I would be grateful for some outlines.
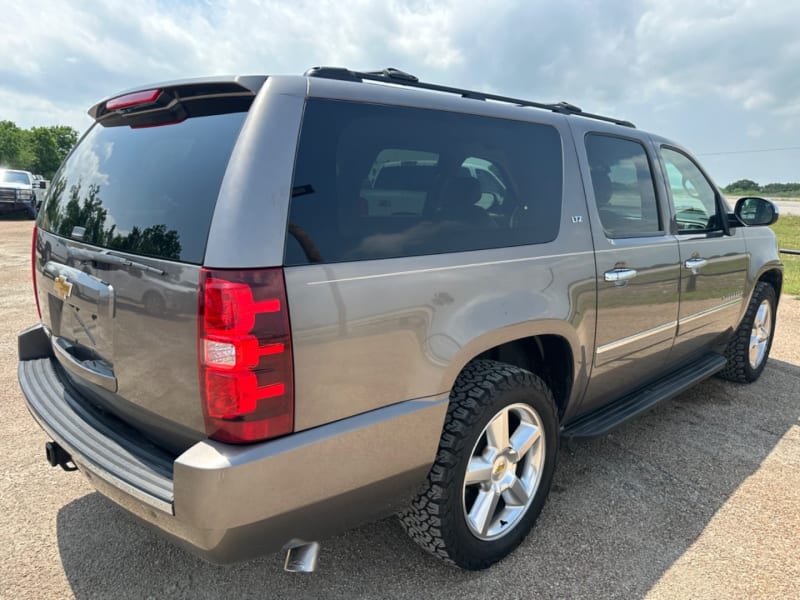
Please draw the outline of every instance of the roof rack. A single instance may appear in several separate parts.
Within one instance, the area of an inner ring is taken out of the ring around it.
[[[454,94],[467,98],[484,101],[489,100],[513,104],[518,106],[538,108],[562,114],[573,115],[604,121],[635,129],[635,125],[631,122],[610,117],[585,112],[580,108],[567,102],[551,103],[542,103],[452,87],[422,82],[415,76],[392,67],[377,71],[361,72],[339,67],[313,67],[304,72],[305,76],[356,82],[373,81]]]

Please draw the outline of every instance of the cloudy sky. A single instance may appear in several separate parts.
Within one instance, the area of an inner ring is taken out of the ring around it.
[[[535,0],[381,0],[298,0],[277,2],[266,0],[128,0],[69,2],[50,0],[0,0],[2,55],[0,62],[0,120],[12,120],[22,127],[67,123],[82,132],[91,124],[85,110],[100,99],[138,85],[177,78],[230,73],[301,73],[308,67],[322,64],[371,69],[394,65],[425,80],[545,101],[566,100],[587,110],[631,120],[640,127],[674,139],[696,153],[720,186],[745,177],[762,183],[800,180],[800,3],[795,0],[654,0],[561,0],[552,3]]]

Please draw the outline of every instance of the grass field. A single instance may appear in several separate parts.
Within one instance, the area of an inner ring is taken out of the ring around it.
[[[796,216],[782,216],[772,227],[778,237],[780,248],[785,249],[800,250],[800,217]],[[781,259],[785,266],[783,292],[789,294],[796,296],[800,296],[800,256],[782,254]]]
[[[732,198],[737,198],[751,196],[769,198],[777,198],[783,200],[800,200],[800,196],[797,191],[787,192],[774,192],[770,193],[753,190],[731,190],[724,192],[725,196]]]

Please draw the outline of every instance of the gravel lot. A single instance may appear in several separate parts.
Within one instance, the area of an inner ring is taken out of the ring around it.
[[[800,201],[794,200],[774,200],[775,204],[777,204],[781,215],[789,215],[800,216]]]
[[[4,279],[0,288],[0,401],[6,424],[0,437],[0,598],[264,598],[381,597],[404,598],[450,597],[473,598],[637,598],[800,598],[800,344],[800,301],[784,297],[779,311],[777,335],[769,365],[759,383],[744,387],[713,379],[601,439],[583,442],[563,452],[550,500],[530,538],[504,562],[482,573],[465,573],[443,565],[417,549],[392,519],[366,526],[323,543],[319,570],[314,575],[290,575],[281,570],[282,556],[275,555],[229,568],[211,566],[165,542],[93,491],[81,475],[50,468],[44,460],[45,435],[27,414],[16,379],[16,333],[36,320],[30,280],[30,221],[0,221],[0,262]]]

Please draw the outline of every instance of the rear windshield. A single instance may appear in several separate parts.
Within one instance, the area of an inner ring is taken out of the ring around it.
[[[446,112],[311,98],[307,103],[295,167],[285,261],[287,265],[363,260],[483,249],[550,242],[557,236],[560,222],[562,187],[562,146],[559,132],[553,126]]]
[[[94,126],[72,153],[52,182],[40,225],[53,233],[113,250],[198,264],[202,263],[212,215],[228,161],[246,113],[240,112],[187,119],[179,124],[142,128]]]

